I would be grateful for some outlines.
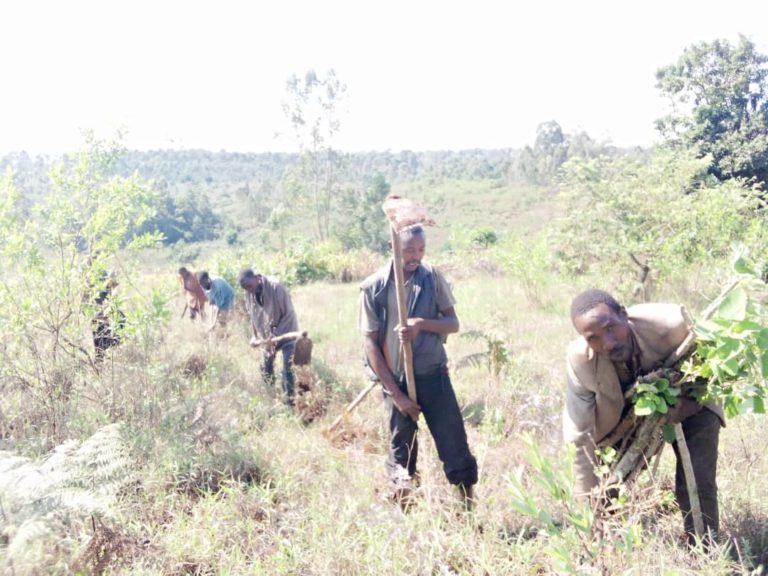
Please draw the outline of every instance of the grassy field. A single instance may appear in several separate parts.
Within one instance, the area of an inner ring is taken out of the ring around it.
[[[496,181],[475,181],[447,180],[437,185],[427,182],[408,183],[392,189],[392,193],[419,201],[429,208],[429,213],[439,225],[430,232],[430,244],[437,249],[444,247],[450,238],[451,224],[460,223],[466,228],[487,227],[499,233],[513,233],[518,236],[529,236],[537,232],[553,218],[558,215],[558,207],[555,200],[556,190],[519,184],[506,184]]]
[[[670,498],[674,459],[670,448],[665,451],[656,477],[640,481],[621,513],[604,520],[595,539],[586,539],[566,526],[559,532],[545,531],[543,522],[522,514],[516,504],[515,477],[540,512],[563,515],[563,507],[539,483],[548,473],[568,479],[567,453],[560,441],[565,345],[575,334],[566,313],[570,299],[580,288],[548,275],[535,285],[525,278],[488,269],[480,255],[460,261],[442,260],[457,297],[462,333],[475,331],[476,339],[453,335],[447,343],[454,384],[465,414],[470,444],[481,468],[475,512],[466,515],[446,481],[426,427],[420,429],[422,484],[414,507],[406,513],[386,499],[384,461],[387,438],[381,393],[375,389],[333,434],[326,428],[366,383],[361,361],[361,339],[356,329],[357,285],[321,283],[294,288],[293,297],[300,324],[314,340],[312,371],[300,376],[310,387],[293,412],[259,380],[259,354],[247,346],[247,322],[241,314],[232,320],[228,339],[212,340],[202,333],[199,325],[178,317],[182,307],[172,271],[131,287],[139,298],[149,298],[149,285],[156,284],[168,298],[169,317],[142,340],[117,348],[100,374],[84,374],[81,390],[67,401],[67,442],[56,447],[35,442],[34,421],[22,424],[26,433],[5,441],[0,456],[0,559],[6,574],[436,574],[757,574],[768,559],[768,462],[761,439],[768,431],[766,417],[742,416],[722,431],[719,474],[723,544],[708,554],[687,548],[681,543],[682,522]],[[697,312],[717,288],[712,277],[666,287],[663,299],[686,302]],[[7,398],[2,405],[4,425],[25,413],[22,402]],[[483,358],[493,345],[507,353],[495,376]],[[531,461],[529,443],[539,448],[543,461]]]

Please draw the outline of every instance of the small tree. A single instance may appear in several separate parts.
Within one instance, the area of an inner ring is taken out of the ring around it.
[[[114,266],[117,251],[154,242],[156,237],[131,238],[132,234],[151,214],[149,207],[150,191],[135,174],[127,178],[106,176],[109,167],[121,150],[118,146],[89,139],[87,150],[54,166],[50,173],[52,188],[50,195],[41,203],[34,206],[34,217],[21,217],[18,195],[10,173],[0,181],[0,221],[3,233],[0,237],[0,262],[3,272],[0,282],[0,333],[2,337],[0,371],[0,388],[3,397],[10,398],[15,391],[26,397],[25,410],[39,411],[51,437],[59,437],[64,433],[69,400],[74,391],[77,375],[87,366],[96,367],[92,344],[92,323],[97,315],[97,295],[106,289],[107,269]]]
[[[387,251],[388,230],[385,221],[382,216],[382,204],[385,198],[390,194],[391,187],[382,174],[377,174],[369,186],[361,190],[350,188],[342,192],[340,196],[333,231],[335,237],[339,239],[345,249],[367,248],[376,252],[382,253]]]
[[[339,187],[338,176],[342,156],[332,146],[333,138],[340,129],[339,108],[346,96],[346,86],[337,77],[335,71],[331,69],[326,74],[326,78],[318,77],[314,70],[308,71],[302,80],[293,74],[289,79],[286,87],[288,100],[283,106],[284,113],[290,122],[301,150],[302,160],[300,168],[300,186],[295,189],[299,206],[307,206],[312,210],[317,236],[320,241],[328,239],[330,229],[333,198]]]

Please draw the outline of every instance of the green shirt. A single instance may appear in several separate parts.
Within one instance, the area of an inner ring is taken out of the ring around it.
[[[399,322],[397,311],[397,299],[395,283],[391,281],[387,288],[387,321],[385,341],[382,351],[389,367],[396,379],[402,379],[404,372],[402,361],[401,345],[395,329]],[[378,334],[379,328],[379,323],[372,299],[366,291],[361,291],[358,321],[360,331],[365,335]],[[432,268],[438,309],[444,311],[455,306],[456,302],[451,290],[450,286],[443,275],[439,270]],[[440,350],[434,350],[434,357],[414,359],[414,369],[419,372],[418,367],[426,365],[423,371],[428,372],[439,368],[445,361],[445,353],[441,345]],[[409,304],[413,295],[413,286],[410,280],[405,283],[405,292],[406,300]]]

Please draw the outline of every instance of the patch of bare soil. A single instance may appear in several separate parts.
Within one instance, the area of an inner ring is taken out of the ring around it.
[[[322,381],[317,379],[311,371],[309,366],[294,367],[296,379],[295,411],[301,419],[302,423],[309,424],[322,417],[326,414],[329,402],[328,392],[323,385]]]
[[[187,378],[199,378],[204,374],[207,368],[207,359],[197,354],[192,354],[184,360],[179,367],[179,371]]]

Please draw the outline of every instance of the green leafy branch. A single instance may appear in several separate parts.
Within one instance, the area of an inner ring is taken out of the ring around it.
[[[681,367],[681,378],[672,381],[663,377],[647,383],[639,383],[634,389],[635,416],[666,415],[670,407],[676,405],[678,397],[682,394],[694,397],[701,402],[711,400],[722,403],[727,417],[748,413],[764,413],[768,378],[768,328],[765,324],[762,302],[766,294],[766,285],[759,273],[742,258],[738,258],[733,267],[741,276],[710,308],[701,320],[695,323],[694,329],[696,348]]]
[[[602,514],[603,510],[588,500],[577,498],[573,490],[572,470],[577,448],[571,444],[564,446],[562,452],[553,459],[543,454],[536,439],[531,434],[523,434],[521,438],[526,447],[527,470],[520,468],[512,475],[506,477],[507,485],[511,497],[510,506],[514,511],[533,520],[547,536],[546,552],[558,574],[583,574],[592,567],[599,573],[607,573],[607,552],[613,551],[629,555],[641,542],[641,533],[639,525],[618,514],[611,516]],[[614,512],[623,509],[627,497],[621,492],[610,498]],[[612,449],[608,449],[604,457],[609,460]],[[541,493],[540,497],[534,496],[534,491]]]
[[[670,384],[669,378],[661,378],[652,383],[641,383],[636,386],[634,400],[634,411],[637,416],[647,416],[654,413],[667,414],[669,406],[674,406],[680,393],[680,389]]]
[[[765,324],[763,307],[761,301],[766,296],[766,283],[742,260],[737,260],[736,269],[749,274],[723,299],[712,318],[696,324],[695,329],[697,344],[697,351],[682,367],[688,381],[705,380],[708,384],[706,391],[701,394],[700,400],[714,399],[722,402],[727,417],[748,413],[765,413],[765,401],[768,382],[768,328]]]

